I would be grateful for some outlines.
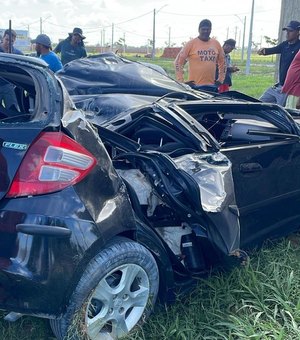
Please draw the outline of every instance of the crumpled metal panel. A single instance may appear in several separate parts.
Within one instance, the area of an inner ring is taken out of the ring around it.
[[[143,106],[148,105],[155,101],[157,97],[139,95],[125,94],[119,94],[116,93],[112,94],[88,95],[82,95],[72,96],[72,99],[78,109],[82,109],[85,113],[88,120],[94,124],[101,125],[106,122],[111,120],[122,112],[135,110]]]
[[[180,226],[172,226],[157,228],[156,229],[157,232],[168,245],[169,247],[175,255],[179,257],[181,254],[181,239],[183,235],[188,235],[192,233],[192,229],[190,226],[186,225],[182,225]]]
[[[182,85],[166,75],[155,70],[151,67],[138,63],[123,59],[111,53],[105,53],[94,57],[75,60],[69,63],[61,70],[56,75],[62,80],[68,91],[72,95],[82,95],[108,93],[120,93],[143,94],[157,96],[161,96],[171,92],[186,92],[186,86]]]
[[[131,169],[125,170],[117,169],[117,173],[128,182],[132,186],[134,190],[137,195],[140,205],[148,205],[147,212],[147,216],[152,216],[157,205],[161,204],[162,202],[156,194],[152,187],[150,183],[141,172],[140,170],[136,169]]]
[[[195,179],[199,186],[200,190],[201,202],[203,210],[210,212],[220,212],[226,203],[226,199],[228,195],[232,195],[234,190],[231,169],[231,163],[226,156],[219,152],[211,154],[189,154],[173,159],[179,168],[187,172]]]
[[[80,182],[76,185],[76,189],[79,193],[81,199],[85,204],[92,218],[96,222],[99,229],[96,233],[102,232],[103,239],[108,239],[119,232],[129,229],[136,229],[135,221],[125,185],[117,173],[107,152],[103,143],[98,134],[97,130],[93,125],[89,123],[85,116],[83,111],[79,110],[70,110],[64,113],[62,120],[63,126],[73,135],[74,139],[78,142],[94,155],[97,157],[97,165],[93,171],[95,175],[89,176],[89,180]],[[112,224],[114,224],[115,228],[111,228]]]

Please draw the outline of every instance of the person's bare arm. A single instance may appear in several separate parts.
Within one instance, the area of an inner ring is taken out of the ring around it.
[[[220,44],[219,50],[218,61],[217,61],[219,73],[218,75],[218,79],[216,80],[216,84],[219,85],[223,83],[224,81],[227,67],[226,65],[225,56],[222,48]]]
[[[300,97],[298,97],[298,99],[296,103],[296,109],[300,109]]]
[[[190,50],[190,42],[188,42],[181,50],[178,54],[174,62],[175,69],[175,73],[176,79],[180,82],[184,82],[184,66],[187,62],[187,60]]]

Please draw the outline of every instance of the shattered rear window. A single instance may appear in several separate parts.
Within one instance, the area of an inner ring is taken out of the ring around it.
[[[21,64],[13,63],[0,63],[0,123],[13,123],[36,122],[40,124],[49,121],[50,112],[54,109],[55,105],[58,101],[58,92],[55,86],[54,75],[53,75],[39,67],[33,67],[28,63]]]

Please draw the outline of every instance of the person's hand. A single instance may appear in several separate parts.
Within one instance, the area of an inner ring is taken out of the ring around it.
[[[215,84],[217,87],[223,84],[221,83],[223,82],[218,81],[220,80],[215,80]]]
[[[240,70],[237,66],[233,65],[235,66],[232,66],[232,72],[236,72]]]
[[[193,81],[188,81],[184,83],[186,84],[190,86],[191,86],[191,87],[196,85],[195,82],[196,81],[191,80]]]
[[[265,48],[262,48],[258,50],[257,53],[259,55],[265,55]]]

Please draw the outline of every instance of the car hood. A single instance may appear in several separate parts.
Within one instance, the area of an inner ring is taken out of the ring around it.
[[[71,95],[99,94],[106,93],[121,93],[144,94],[152,96],[161,96],[171,92],[182,92],[186,91],[188,87],[175,81],[164,73],[159,71],[148,65],[127,60],[121,58],[112,53],[108,54],[106,53],[93,57],[75,60],[65,65],[63,69],[57,73]]]

